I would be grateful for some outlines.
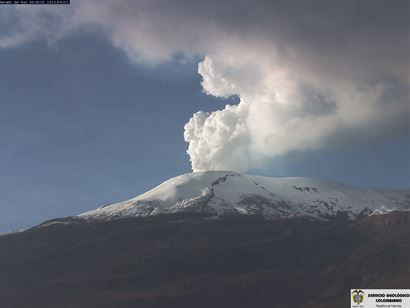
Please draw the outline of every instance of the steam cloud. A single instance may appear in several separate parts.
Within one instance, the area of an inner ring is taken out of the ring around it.
[[[202,86],[207,94],[219,97],[237,96],[239,103],[210,113],[200,111],[194,114],[185,126],[184,136],[194,171],[213,170],[225,170],[244,171],[261,166],[272,158],[292,152],[338,146],[347,140],[361,142],[393,135],[408,134],[410,114],[409,93],[409,60],[408,1],[367,1],[337,2],[319,1],[306,3],[259,1],[255,3],[245,1],[205,3],[190,1],[173,1],[155,2],[119,0],[98,5],[93,1],[79,1],[69,8],[11,8],[0,15],[1,25],[7,20],[13,20],[17,27],[0,29],[0,48],[10,48],[37,39],[47,39],[51,44],[68,34],[83,30],[107,36],[115,46],[125,51],[131,60],[153,64],[169,60],[176,54],[183,54],[187,60],[203,57],[197,68],[203,79]]]

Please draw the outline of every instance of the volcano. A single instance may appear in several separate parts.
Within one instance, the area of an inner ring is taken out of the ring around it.
[[[348,307],[350,300],[350,288],[407,288],[410,284],[410,190],[389,190],[357,188],[322,179],[308,178],[273,178],[218,171],[192,173],[178,176],[135,198],[96,209],[77,216],[53,219],[30,229],[0,236],[0,302],[2,307],[199,307],[250,307],[308,308]]]

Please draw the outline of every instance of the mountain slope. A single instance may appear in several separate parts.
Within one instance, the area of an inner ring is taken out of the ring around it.
[[[51,308],[58,307],[81,308],[85,307],[194,308],[339,308],[348,306],[351,288],[407,288],[410,284],[410,231],[409,190],[395,191],[355,188],[330,181],[310,178],[273,178],[245,175],[229,172],[204,172],[183,175],[169,180],[155,188],[133,199],[97,209],[78,216],[52,220],[25,231],[0,236],[0,307],[14,308],[27,307]]]
[[[199,212],[218,216],[230,214],[238,214],[259,215],[269,219],[296,217],[325,218],[343,213],[351,219],[368,215],[389,212],[389,211],[410,209],[410,190],[395,191],[372,189],[361,189],[321,179],[297,177],[287,178],[277,178],[247,175],[230,172],[216,171],[209,171],[186,174],[170,179],[153,189],[132,199],[96,209],[80,215],[81,218],[92,219],[110,219],[118,217],[141,216],[148,216],[162,213]]]
[[[182,308],[340,308],[349,306],[351,288],[407,288],[410,284],[410,211],[366,217],[359,221],[348,220],[341,217],[328,221],[299,218],[271,221],[256,215],[233,215],[211,220],[207,215],[195,213],[181,213],[109,220],[74,221],[68,224],[53,224],[40,226],[23,232],[0,236],[0,307],[13,308],[27,307],[38,308],[91,308],[95,307]]]

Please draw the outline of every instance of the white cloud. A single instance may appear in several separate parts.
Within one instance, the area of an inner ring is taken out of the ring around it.
[[[205,56],[198,69],[203,79],[202,86],[207,94],[221,97],[238,96],[239,103],[211,113],[197,112],[185,126],[184,138],[189,143],[188,152],[194,170],[225,169],[243,171],[259,166],[273,157],[293,151],[333,146],[341,136],[352,136],[365,142],[370,135],[384,136],[390,134],[408,133],[409,111],[409,77],[408,73],[409,35],[407,20],[408,2],[346,2],[330,7],[324,2],[318,1],[312,4],[260,1],[257,5],[244,1],[237,1],[233,7],[229,2],[160,1],[156,2],[121,0],[117,1],[104,1],[101,5],[91,1],[78,2],[67,9],[33,9],[29,7],[10,11],[7,18],[15,19],[16,30],[0,34],[0,47],[13,47],[35,39],[54,41],[69,33],[86,30],[102,33],[110,39],[113,45],[125,51],[133,61],[156,63],[169,60],[178,52],[188,57]]]

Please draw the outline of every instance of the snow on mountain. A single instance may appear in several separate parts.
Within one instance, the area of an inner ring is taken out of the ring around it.
[[[121,217],[154,215],[162,213],[189,212],[202,212],[217,216],[229,214],[237,214],[260,215],[268,219],[274,219],[290,217],[300,217],[325,218],[345,212],[351,219],[367,215],[380,214],[396,210],[410,210],[410,190],[395,190],[365,189],[357,188],[322,179],[299,177],[268,177],[240,174],[232,172],[214,171],[197,172],[181,175],[170,179],[149,191],[132,199],[96,209],[78,216],[86,219],[109,219]]]

